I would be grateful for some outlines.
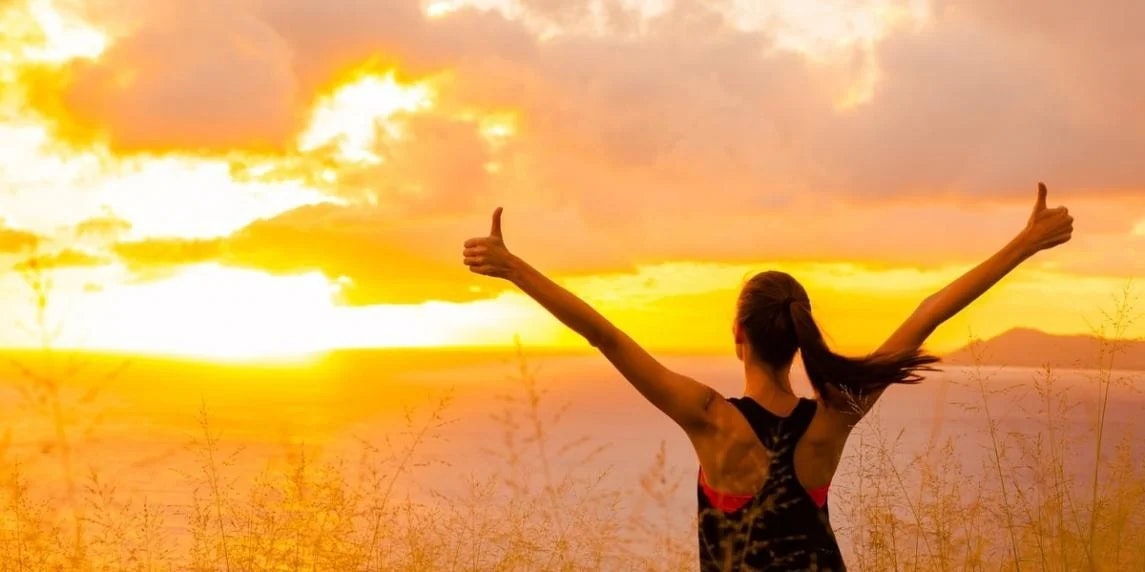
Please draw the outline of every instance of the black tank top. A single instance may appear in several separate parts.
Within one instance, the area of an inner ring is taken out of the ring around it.
[[[711,504],[698,483],[699,560],[701,572],[749,572],[811,570],[825,572],[845,571],[845,566],[829,520],[827,505],[820,509],[796,478],[794,466],[794,448],[808,427],[815,413],[818,402],[803,397],[789,417],[777,417],[749,397],[727,399],[741,411],[770,455],[768,478],[749,503],[734,512],[725,513]]]

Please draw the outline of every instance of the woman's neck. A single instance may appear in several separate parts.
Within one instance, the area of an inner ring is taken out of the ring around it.
[[[789,375],[789,367],[778,371],[763,365],[751,363],[745,366],[745,388],[744,395],[751,398],[767,409],[778,412],[783,412],[797,404],[798,398],[792,390]]]

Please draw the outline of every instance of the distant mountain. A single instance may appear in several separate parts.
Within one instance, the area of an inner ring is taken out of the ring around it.
[[[1145,342],[1128,340],[1118,341],[1102,340],[1092,335],[1055,335],[1032,329],[1018,328],[1006,332],[990,340],[978,341],[943,357],[945,363],[951,365],[971,365],[975,363],[974,355],[978,354],[981,365],[1001,365],[1017,367],[1042,367],[1047,364],[1053,368],[1096,369],[1110,366],[1110,348],[1117,347],[1116,354],[1112,356],[1113,368],[1119,370],[1145,370]]]

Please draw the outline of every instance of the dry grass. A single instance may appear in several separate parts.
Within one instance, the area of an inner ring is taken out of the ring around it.
[[[695,497],[694,467],[670,468],[663,445],[638,484],[641,498],[629,503],[625,491],[606,485],[607,469],[595,460],[602,449],[588,436],[562,444],[553,435],[567,404],[554,404],[522,352],[511,393],[496,416],[503,438],[486,452],[497,470],[470,474],[423,454],[426,443],[449,436],[448,393],[427,408],[409,410],[404,431],[378,443],[362,443],[356,458],[338,457],[304,445],[289,445],[253,479],[236,477],[235,462],[251,454],[223,439],[203,403],[191,467],[169,467],[182,473],[191,502],[173,509],[120,491],[97,467],[83,466],[74,455],[98,420],[98,391],[68,398],[77,369],[66,364],[46,372],[22,367],[25,427],[48,427],[42,450],[32,453],[10,446],[13,435],[5,432],[0,446],[0,571],[316,570],[361,571],[490,570],[630,570],[667,571],[695,569],[696,531],[676,514],[679,499]],[[902,434],[888,434],[876,411],[857,431],[843,466],[854,486],[833,488],[831,507],[851,525],[838,533],[850,543],[849,564],[855,570],[1143,570],[1145,561],[1145,468],[1139,435],[1111,436],[1106,423],[1112,387],[1126,382],[1116,371],[1119,342],[1104,344],[1102,369],[1094,374],[1099,396],[1091,412],[1081,410],[1053,371],[1045,368],[1030,380],[1038,399],[1021,431],[1008,432],[998,415],[1017,406],[980,366],[961,382],[977,390],[979,401],[965,405],[981,418],[984,442],[939,438],[934,426],[929,448],[908,462],[898,456]],[[427,471],[454,470],[462,490],[416,495],[410,485]],[[1106,339],[1120,339],[1132,322],[1129,292],[1105,318]],[[31,276],[43,330],[48,332],[46,283]],[[986,446],[986,466],[963,466],[960,453]],[[31,467],[52,466],[59,479],[31,482]],[[1085,414],[1093,417],[1089,433],[1079,434],[1066,426]],[[1093,456],[1084,473],[1071,470],[1079,453]],[[43,351],[54,355],[47,336]]]
[[[836,492],[837,506],[844,505],[853,529],[844,532],[855,540],[851,566],[861,570],[1145,570],[1145,549],[1139,539],[1145,538],[1145,454],[1141,424],[1122,434],[1111,448],[1108,418],[1111,392],[1117,385],[1132,391],[1132,378],[1117,371],[1116,356],[1123,350],[1125,335],[1134,320],[1132,290],[1126,289],[1103,318],[1100,369],[1091,374],[1097,396],[1092,404],[1073,396],[1056,371],[1045,367],[1029,379],[1037,402],[1031,406],[1013,395],[1015,387],[993,382],[993,373],[977,364],[961,383],[977,392],[977,402],[961,404],[981,419],[981,442],[952,438],[936,444],[907,464],[895,459],[896,441],[882,430],[877,412],[856,433],[857,490]],[[985,447],[984,466],[962,467],[959,452]],[[1001,419],[1021,411],[1026,419],[1019,430],[1006,430]],[[1078,431],[1068,425],[1088,418],[1088,430]]]

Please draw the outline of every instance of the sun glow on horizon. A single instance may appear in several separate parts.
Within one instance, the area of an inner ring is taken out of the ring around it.
[[[117,286],[96,290],[84,288],[87,278],[68,270],[61,275],[61,285],[71,285],[52,303],[67,308],[57,348],[183,357],[204,361],[302,363],[337,350],[371,348],[509,348],[518,336],[527,347],[589,350],[587,343],[522,293],[510,291],[495,298],[470,302],[434,302],[348,306],[338,304],[341,283],[317,272],[281,276],[211,263],[181,268],[176,275],[155,282],[122,282],[124,269],[104,265],[98,273]],[[651,350],[708,352],[727,348],[736,293],[748,270],[757,270],[763,266],[681,263],[644,267],[635,275],[603,275],[570,279],[556,278]],[[963,268],[949,268],[934,272],[880,271],[849,264],[805,264],[780,266],[801,279],[812,295],[816,316],[834,348],[849,355],[869,352],[907,316],[915,304]],[[969,326],[978,337],[991,337],[1014,327],[1029,326],[1028,313],[1055,303],[1062,311],[1052,320],[1042,319],[1036,327],[1051,333],[1073,333],[1104,303],[1104,293],[1117,288],[1117,281],[1092,279],[1087,284],[1055,287],[1053,277],[1035,275],[1010,281],[941,328],[927,344],[931,351],[946,352],[965,345]],[[0,337],[0,346],[26,348],[38,345],[32,337],[16,344],[8,333]],[[14,314],[27,314],[30,309],[21,305]]]
[[[56,345],[60,348],[177,356],[216,361],[304,361],[331,351],[349,348],[407,348],[505,346],[519,333],[542,343],[553,340],[557,325],[526,300],[513,296],[467,303],[427,302],[416,304],[382,304],[370,306],[345,306],[338,303],[340,283],[318,272],[281,276],[211,263],[185,267],[169,278],[145,283],[129,282],[93,291],[84,287],[87,281],[70,270],[59,275],[60,286],[50,301],[63,328]],[[34,335],[17,340],[6,335],[0,345],[13,348],[37,347],[39,341]],[[98,272],[107,282],[122,281],[125,269],[114,266],[103,266]],[[20,320],[31,324],[35,317],[28,315]],[[24,307],[18,313],[27,314],[31,309]]]

